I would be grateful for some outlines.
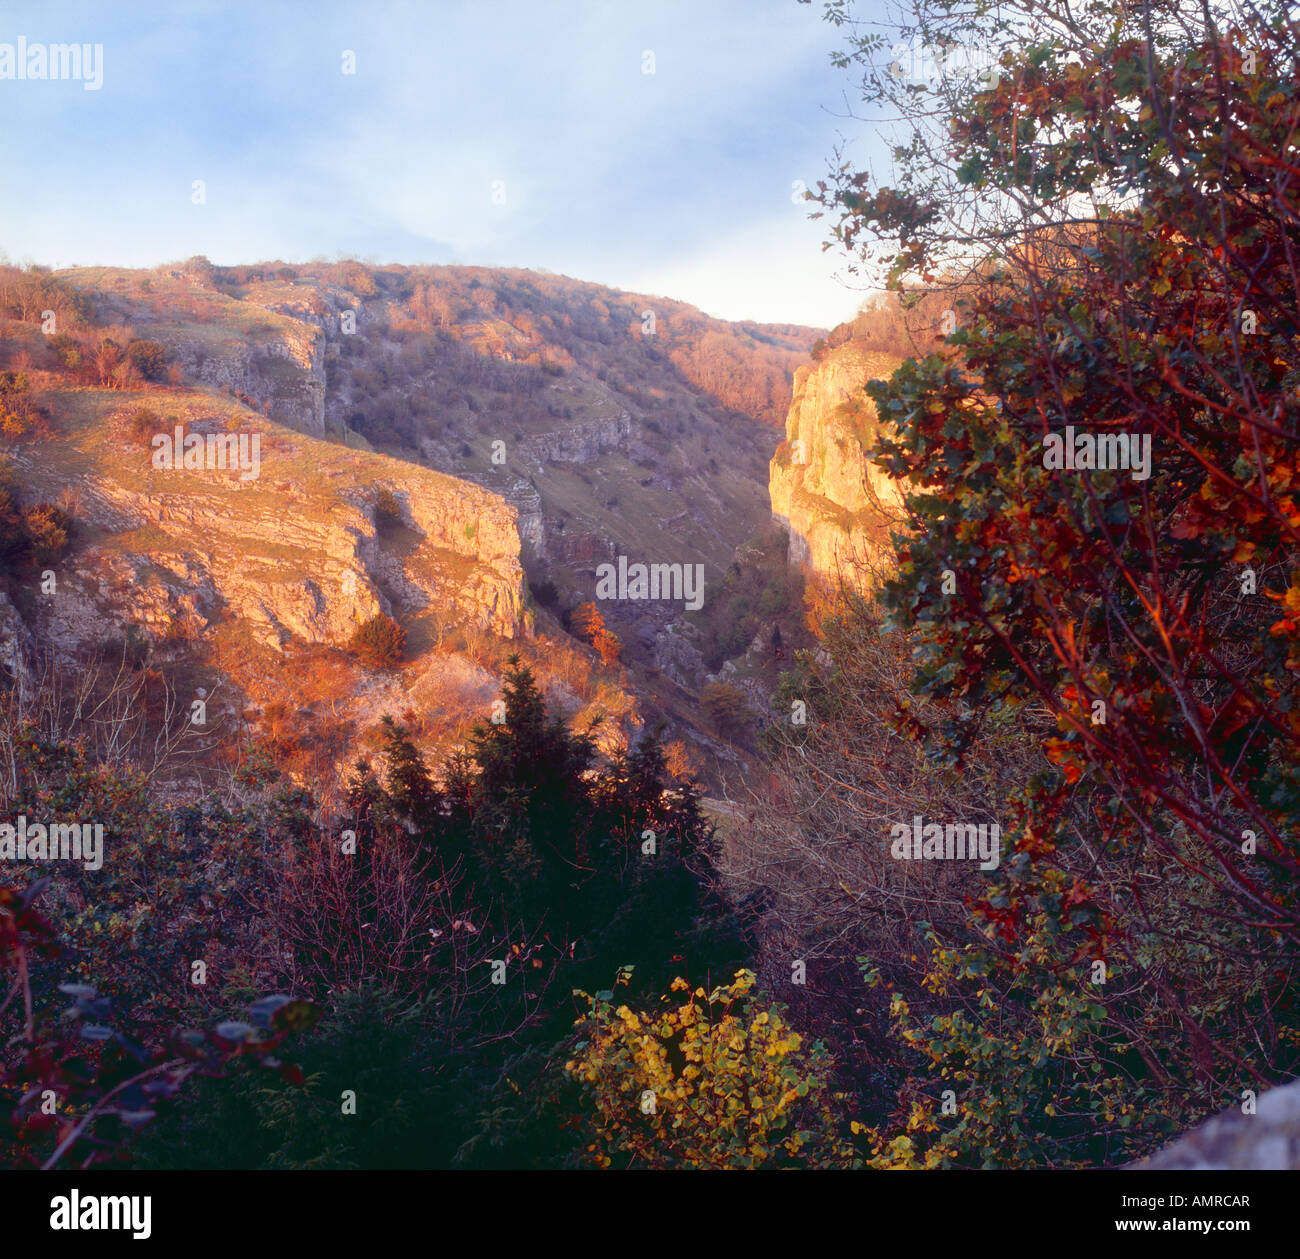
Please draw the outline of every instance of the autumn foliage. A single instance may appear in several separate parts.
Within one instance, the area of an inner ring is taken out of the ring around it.
[[[1300,356],[1299,187],[1292,138],[1300,107],[1294,31],[1260,25],[1155,47],[1116,26],[1108,40],[1037,43],[951,123],[952,168],[975,202],[1008,191],[1039,208],[1036,221],[987,251],[957,304],[958,326],[942,351],[913,361],[867,390],[895,431],[880,442],[879,465],[909,485],[910,526],[885,597],[896,627],[915,637],[915,690],[947,710],[925,733],[933,753],[960,767],[992,725],[1017,722],[1043,745],[1042,769],[1004,806],[1004,872],[977,901],[972,925],[990,938],[970,945],[930,935],[931,990],[960,993],[937,1023],[916,1019],[900,997],[892,1005],[899,1034],[967,1098],[959,1124],[935,1125],[932,1102],[912,1112],[895,1144],[877,1147],[887,1165],[1109,1160],[1300,1068],[1300,1034],[1290,992],[1300,957],[1300,726],[1295,693],[1300,667]],[[937,205],[859,182],[837,193],[848,240],[874,232],[898,242],[894,274],[934,278],[954,241]],[[1051,439],[1150,438],[1151,466],[1063,467],[1043,455]]]
[[[591,1162],[600,1167],[727,1169],[790,1166],[851,1166],[853,1150],[843,1139],[828,1085],[829,1064],[821,1045],[806,1046],[802,1037],[787,1024],[779,1007],[764,1008],[754,995],[755,975],[742,969],[730,983],[708,991],[676,978],[657,1007],[643,1013],[615,1001],[614,990],[587,997],[588,1014],[581,1024],[576,1056],[565,1068],[581,1082],[592,1113],[587,1149]]]
[[[611,665],[619,661],[622,646],[617,636],[607,629],[601,610],[592,602],[588,601],[577,606],[570,615],[570,625],[574,633],[595,648],[604,664]]]

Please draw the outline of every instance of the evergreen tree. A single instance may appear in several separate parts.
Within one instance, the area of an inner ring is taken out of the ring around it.
[[[382,718],[383,732],[383,747],[386,770],[386,790],[389,801],[399,816],[416,824],[429,824],[438,803],[438,795],[422,757],[411,738],[409,729],[386,715]]]

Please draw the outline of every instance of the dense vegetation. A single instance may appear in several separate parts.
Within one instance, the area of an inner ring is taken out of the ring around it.
[[[897,284],[949,274],[957,325],[944,346],[867,389],[894,433],[879,444],[879,465],[913,487],[897,577],[884,590],[885,637],[861,607],[846,618],[839,674],[821,675],[830,720],[861,729],[842,685],[904,634],[912,661],[894,725],[926,749],[914,790],[951,816],[1001,820],[1003,863],[983,884],[902,886],[885,872],[885,893],[913,897],[916,926],[858,931],[869,983],[893,972],[888,1014],[906,1052],[890,1065],[899,1109],[871,1135],[882,1166],[1040,1165],[1123,1161],[1197,1119],[1298,1072],[1300,1028],[1294,997],[1297,961],[1297,623],[1298,281],[1295,185],[1275,176],[1299,109],[1294,22],[1187,14],[1156,4],[1138,19],[1099,5],[1079,24],[1050,8],[1038,12],[1028,45],[1011,17],[983,34],[1006,53],[998,82],[972,85],[937,152],[918,145],[895,188],[877,189],[850,172],[823,193],[842,241],[870,255],[878,238]],[[1094,436],[1146,435],[1152,461],[1075,471],[1044,453],[1068,428]],[[814,814],[832,832],[865,807],[840,790]],[[884,750],[846,766],[849,785],[877,778]],[[852,855],[809,854],[810,880]],[[950,11],[938,4],[922,37],[939,41]],[[923,958],[923,974],[898,975],[898,954]],[[853,44],[853,58],[871,60],[870,39]],[[886,779],[892,805],[900,804],[897,773]]]
[[[381,763],[357,765],[346,816],[323,818],[310,794],[277,782],[273,768],[245,765],[232,784],[238,808],[210,798],[167,808],[153,799],[147,777],[114,753],[131,721],[120,674],[104,674],[100,710],[120,711],[119,730],[57,734],[76,704],[9,700],[4,722],[5,817],[101,820],[112,856],[94,876],[68,864],[0,904],[0,944],[7,974],[32,1001],[6,1002],[4,1017],[29,1030],[10,1042],[0,1077],[6,1163],[132,1156],[146,1165],[276,1167],[582,1162],[587,1156],[562,1099],[576,1090],[564,1069],[582,989],[598,990],[619,976],[632,999],[650,1000],[680,975],[703,981],[730,975],[748,954],[740,921],[712,891],[712,835],[690,783],[668,787],[662,751],[648,738],[624,756],[598,759],[590,733],[575,733],[547,709],[527,668],[508,672],[498,721],[477,728],[469,751],[431,775],[403,726],[388,719]],[[263,1030],[221,1017],[277,990],[293,992],[295,1005],[258,1004]],[[116,1107],[127,1069],[161,1072],[166,1096],[142,1076],[125,1121]],[[280,1040],[319,1016],[321,1028],[297,1044],[291,1068],[271,1054]],[[274,1073],[230,1073],[244,1056],[270,1061]],[[159,1114],[185,1082],[190,1103]],[[59,1016],[59,984],[75,1006]],[[34,917],[37,898],[49,904],[48,919]]]

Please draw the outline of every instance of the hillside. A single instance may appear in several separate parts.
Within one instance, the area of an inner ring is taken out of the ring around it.
[[[210,387],[233,391],[292,428],[372,448],[484,484],[517,506],[529,564],[559,586],[561,596],[590,597],[593,562],[622,553],[673,562],[704,562],[716,576],[767,517],[761,475],[790,395],[789,376],[805,358],[818,330],[724,324],[682,304],[533,272],[462,268],[367,268],[357,264],[217,268],[195,260],[154,274],[76,270],[66,276],[74,286],[93,285],[106,315],[167,346],[186,375]]]
[[[745,760],[744,748],[702,719],[694,698],[728,656],[744,652],[760,626],[741,587],[775,583],[783,594],[765,613],[794,623],[797,591],[786,590],[763,482],[794,365],[804,360],[818,330],[721,322],[684,305],[540,273],[469,268],[373,268],[354,263],[224,268],[197,259],[149,271],[103,268],[0,273],[0,369],[9,370],[7,451],[21,504],[62,502],[75,522],[53,596],[33,597],[30,578],[12,591],[25,625],[12,634],[71,656],[139,635],[180,662],[205,663],[243,698],[228,704],[231,722],[246,711],[265,733],[275,713],[280,740],[350,756],[384,706],[424,695],[428,736],[449,738],[489,700],[508,650],[536,653],[541,677],[574,717],[601,715],[612,747],[649,720],[696,748],[696,768]],[[603,601],[603,618],[620,647],[608,661],[567,631],[568,613],[595,594],[599,564],[630,561],[688,566],[703,574],[705,608],[690,615],[681,600]],[[202,436],[258,435],[257,473],[152,467],[151,442],[177,429]],[[346,652],[357,626],[377,615],[393,616],[407,635],[401,677],[359,671]],[[314,659],[305,696],[267,684],[293,659]],[[321,737],[320,704],[339,720],[332,738]],[[761,708],[775,672],[752,693]]]

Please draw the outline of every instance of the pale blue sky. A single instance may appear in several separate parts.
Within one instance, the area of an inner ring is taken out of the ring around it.
[[[354,255],[379,262],[529,266],[688,301],[719,317],[832,325],[850,316],[864,295],[835,281],[840,255],[820,249],[827,229],[791,198],[793,181],[817,182],[842,134],[856,160],[880,162],[873,135],[840,117],[848,78],[828,63],[838,35],[821,19],[821,5],[784,0],[471,0],[215,3],[18,3],[0,0],[0,43],[102,43],[103,86],[87,92],[80,83],[0,80],[0,163],[9,195],[0,198],[0,249],[16,263],[152,265],[201,253],[222,264]],[[206,204],[192,203],[193,180],[206,182]],[[344,49],[355,53],[356,75],[342,73]],[[654,75],[641,72],[645,52],[654,52]]]

